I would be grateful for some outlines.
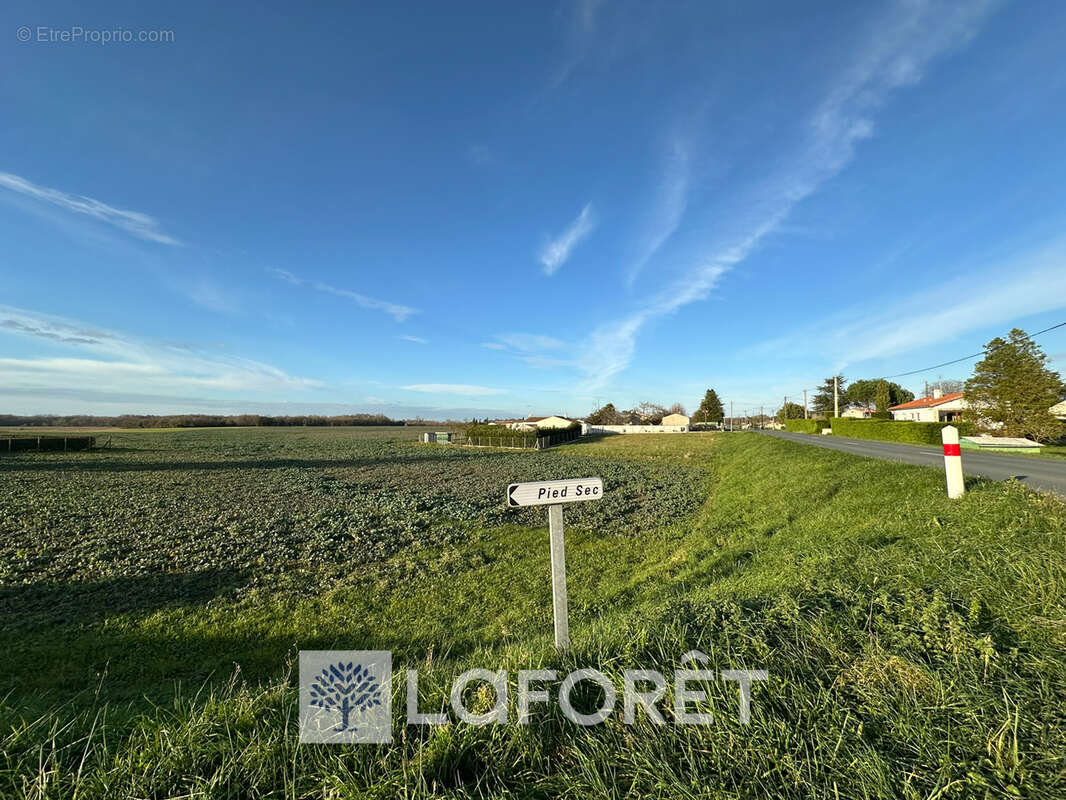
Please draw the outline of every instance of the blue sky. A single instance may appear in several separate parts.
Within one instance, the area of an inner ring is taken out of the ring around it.
[[[1066,7],[1058,3],[706,3],[700,2],[380,3],[323,12],[245,4],[14,3],[0,14],[0,413],[233,411],[338,413],[353,410],[429,416],[586,412],[603,403],[682,402],[691,410],[709,385],[738,410],[776,407],[839,369],[849,378],[887,376],[964,355],[1015,325],[1033,331],[1066,320],[1066,50]],[[1059,370],[1066,369],[1066,328],[1039,339]],[[905,379],[917,391],[926,379],[967,377],[969,363]],[[140,42],[141,32],[164,32],[169,41]],[[84,41],[108,33],[134,41]]]

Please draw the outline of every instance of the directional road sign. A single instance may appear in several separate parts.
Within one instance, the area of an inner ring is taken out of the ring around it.
[[[563,652],[569,648],[568,607],[566,584],[563,503],[603,499],[603,481],[598,477],[511,484],[507,490],[507,504],[512,507],[548,505],[554,629],[556,647]]]
[[[602,479],[596,477],[580,479],[571,479],[511,484],[507,491],[507,502],[510,507],[549,505],[602,499],[603,495]]]

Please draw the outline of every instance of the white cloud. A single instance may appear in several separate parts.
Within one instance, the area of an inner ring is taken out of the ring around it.
[[[873,134],[872,116],[893,89],[917,82],[931,59],[970,40],[989,9],[991,2],[971,3],[953,6],[932,2],[911,2],[899,5],[882,20],[868,40],[858,43],[854,65],[840,75],[808,118],[804,141],[787,165],[760,186],[748,219],[734,235],[697,260],[687,275],[673,282],[644,305],[620,320],[603,325],[595,331],[581,360],[587,379],[586,390],[596,390],[629,365],[639,333],[647,322],[669,314],[690,303],[705,298],[723,274],[747,258],[769,234],[775,232],[796,206],[852,161],[858,143]]]
[[[173,245],[180,244],[178,240],[162,232],[157,220],[144,213],[119,209],[89,197],[69,194],[56,189],[40,186],[11,173],[0,172],[0,187],[27,197],[41,203],[57,207],[72,213],[84,215],[120,229],[138,238],[162,244]]]
[[[179,287],[194,303],[203,308],[222,313],[237,313],[241,311],[241,304],[232,293],[224,289],[211,280],[205,278],[201,278],[194,281],[186,288]]]
[[[503,345],[525,352],[533,352],[543,350],[557,349],[562,347],[566,344],[557,338],[538,334],[513,333],[496,336]]]
[[[956,280],[922,290],[887,306],[883,302],[874,307],[856,307],[821,321],[789,337],[768,341],[754,347],[752,353],[770,353],[801,338],[815,348],[811,355],[820,354],[831,360],[834,369],[841,369],[853,363],[904,354],[937,343],[952,341],[966,334],[1000,324],[1005,329],[1024,317],[1066,308],[1066,238],[1037,250],[979,272],[969,271]],[[985,342],[970,342],[964,350],[977,351]]]
[[[548,242],[541,251],[539,259],[544,268],[545,275],[553,275],[569,258],[574,248],[593,231],[597,223],[591,204],[587,204],[566,230],[561,234]]]
[[[626,281],[631,286],[647,263],[670,238],[678,228],[687,208],[690,172],[688,146],[683,142],[676,139],[670,146],[653,206],[652,214],[635,248],[637,255],[627,271]]]
[[[515,357],[529,366],[540,369],[575,366],[576,362],[571,359],[564,359],[552,354],[545,355],[545,351],[553,353],[567,346],[565,342],[557,338],[540,334],[520,333],[499,334],[496,342],[487,342],[482,345],[490,349],[509,352]]]
[[[505,390],[475,385],[459,384],[437,384],[415,384],[399,387],[405,390],[418,392],[463,395],[464,396],[483,396],[505,394]]]
[[[75,392],[84,387],[99,388],[104,381],[109,392],[132,394],[158,393],[170,395],[183,391],[273,392],[310,389],[322,386],[318,381],[292,376],[271,365],[241,358],[200,353],[188,347],[155,342],[87,326],[78,322],[22,309],[0,306],[0,333],[41,340],[91,354],[72,357],[3,358],[0,363],[4,376],[3,389],[24,392],[39,391],[45,395],[58,390]]]
[[[533,368],[542,369],[547,369],[561,367],[570,367],[578,364],[574,360],[557,358],[541,355],[531,354],[519,356],[520,360]]]
[[[402,335],[397,337],[400,340],[418,344],[428,344],[429,340],[420,337],[409,335]]]
[[[393,316],[397,322],[402,322],[412,315],[418,313],[418,309],[377,299],[346,289],[338,288],[320,281],[303,279],[286,270],[280,269],[272,269],[273,274],[279,279],[295,286],[306,286],[320,292],[327,293],[347,299],[366,309],[382,311]]]

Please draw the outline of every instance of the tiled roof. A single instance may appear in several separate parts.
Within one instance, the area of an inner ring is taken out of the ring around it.
[[[963,398],[964,393],[951,393],[945,394],[940,397],[925,397],[916,399],[910,402],[890,407],[889,410],[891,411],[934,407],[946,403]]]

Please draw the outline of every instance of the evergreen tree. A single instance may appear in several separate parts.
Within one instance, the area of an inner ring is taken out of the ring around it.
[[[828,418],[834,415],[834,377],[827,377],[812,400],[812,408],[816,414],[820,414]],[[838,393],[840,398],[840,405],[842,409],[847,406],[846,393],[846,381],[842,375],[836,376]]]
[[[1048,410],[1061,400],[1066,390],[1060,375],[1047,367],[1047,355],[1021,330],[1016,328],[1011,331],[1006,340],[998,337],[987,344],[985,357],[975,365],[973,376],[966,382],[965,393],[968,407],[967,416],[981,430],[1000,435],[1031,438],[1037,441],[1049,441],[1062,435],[1062,424]]]
[[[622,414],[618,412],[612,402],[607,404],[590,414],[586,418],[586,422],[595,425],[612,425],[623,424]]]
[[[717,423],[721,423],[724,418],[724,407],[714,389],[708,389],[705,394],[698,409],[693,416],[693,421]]]
[[[879,412],[886,412],[891,405],[893,405],[888,381],[883,379],[878,381],[875,396],[875,409]]]

